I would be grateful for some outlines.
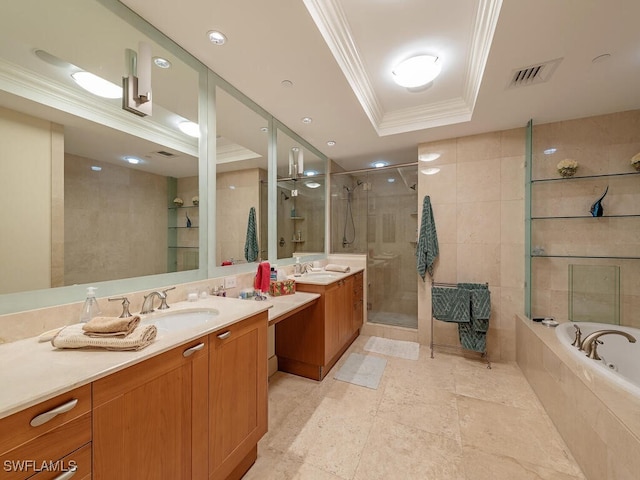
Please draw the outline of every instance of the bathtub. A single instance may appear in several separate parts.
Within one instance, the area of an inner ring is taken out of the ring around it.
[[[606,376],[640,398],[640,329],[607,324],[584,322],[565,322],[556,327],[556,335],[561,344],[582,360],[586,365]],[[575,337],[575,326],[579,326],[582,333],[582,340],[590,333],[600,330],[614,330],[623,331],[637,338],[637,343],[630,343],[628,339],[620,335],[605,335],[598,338],[604,343],[598,346],[598,353],[602,360],[595,360],[588,358],[584,352],[571,345]]]
[[[640,383],[638,374],[634,369],[640,370],[640,330],[606,324],[565,322],[553,329],[518,314],[516,325],[516,356],[518,364],[551,419],[588,479],[599,480],[637,479],[640,466]],[[637,342],[632,344],[624,337],[617,335],[605,335],[600,338],[603,344],[598,346],[598,352],[603,361],[592,360],[570,344],[574,341],[576,324],[580,327],[584,337],[595,330],[623,330],[637,338]]]

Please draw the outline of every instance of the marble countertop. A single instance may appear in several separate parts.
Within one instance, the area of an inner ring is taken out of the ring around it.
[[[264,301],[255,301],[213,296],[193,302],[179,302],[171,305],[170,311],[142,316],[142,323],[151,322],[160,315],[208,309],[216,309],[219,313],[204,325],[196,326],[172,332],[159,331],[155,342],[140,351],[122,352],[93,349],[63,350],[54,348],[49,341],[41,342],[35,337],[0,345],[0,386],[0,419],[53,397],[106,376],[159,354],[257,314],[268,310],[270,323],[291,312],[313,302],[320,295],[300,292],[295,294],[279,297],[269,297]]]
[[[306,273],[300,276],[290,275],[286,278],[293,279],[298,283],[320,285],[328,285],[332,283],[364,270],[362,267],[350,267],[350,271],[345,273],[332,271],[327,271],[323,270]]]

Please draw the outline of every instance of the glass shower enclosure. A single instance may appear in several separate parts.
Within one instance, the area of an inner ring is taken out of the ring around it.
[[[416,245],[419,222],[417,211],[417,164],[393,167],[363,171],[331,174],[331,252],[337,254],[367,254],[367,322],[417,329]]]

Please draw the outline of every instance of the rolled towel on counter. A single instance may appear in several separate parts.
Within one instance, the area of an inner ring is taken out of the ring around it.
[[[101,338],[99,337],[125,337],[132,333],[140,323],[140,317],[136,315],[131,317],[121,318],[107,317],[101,316],[95,317],[81,326],[86,336]]]
[[[62,329],[51,341],[53,346],[60,349],[99,348],[115,351],[135,351],[143,349],[152,343],[155,339],[157,335],[157,329],[155,325],[144,325],[134,329],[127,337],[107,337],[97,338],[86,335],[83,329],[83,324],[73,324]]]
[[[331,264],[327,264],[325,267],[325,271],[331,271],[343,273],[347,273],[350,272],[350,267],[345,265]]]

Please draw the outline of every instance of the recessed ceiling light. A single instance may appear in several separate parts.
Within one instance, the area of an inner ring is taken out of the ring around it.
[[[78,85],[92,94],[105,98],[114,99],[122,97],[122,87],[106,80],[89,72],[83,71],[78,71],[70,75]]]
[[[558,150],[555,148],[549,148],[545,150],[542,152],[546,155],[550,155],[553,154]]]
[[[321,186],[321,184],[317,182],[308,182],[304,184],[309,188],[317,188]]]
[[[178,128],[185,134],[195,138],[199,138],[200,134],[199,125],[193,122],[189,121],[183,121],[178,124]]]
[[[314,170],[306,170],[305,172],[304,170],[304,175],[307,176],[314,176],[318,174],[318,171]]]
[[[312,118],[310,117],[305,117],[301,119],[302,123],[307,124],[313,123],[312,122]]]
[[[293,82],[290,80],[286,79],[280,82],[282,87],[288,88],[293,86]]]
[[[389,178],[387,179],[388,183],[393,183],[395,182],[395,178]]]
[[[233,185],[231,185],[230,184],[229,189],[234,190],[237,188]]]
[[[131,164],[138,164],[142,161],[139,158],[131,156],[126,156],[125,155],[124,160]]]
[[[170,61],[164,58],[156,56],[157,57],[153,57],[153,61],[156,66],[160,68],[166,69],[170,68],[172,64],[171,63]]]
[[[403,87],[410,88],[414,88],[426,85],[435,79],[441,73],[441,65],[437,57],[430,55],[418,55],[405,60],[396,66],[392,72],[392,77],[397,84]]]
[[[432,175],[437,174],[440,170],[440,168],[426,168],[421,170],[421,173],[428,175]]]
[[[388,162],[384,161],[377,161],[371,164],[375,168],[380,168],[388,166]]]
[[[268,127],[261,127],[260,130],[262,132],[268,132]]]
[[[335,146],[336,144],[336,142],[332,140],[328,141],[327,140],[327,145],[330,146]]]
[[[94,171],[98,172],[102,170],[102,167],[98,166],[92,166],[90,167],[92,171]]]
[[[207,32],[207,35],[211,43],[220,46],[225,44],[227,40],[227,38],[222,32],[214,30]]]
[[[423,153],[418,156],[419,161],[428,162],[433,161],[439,158],[440,158],[441,154],[437,153]]]

